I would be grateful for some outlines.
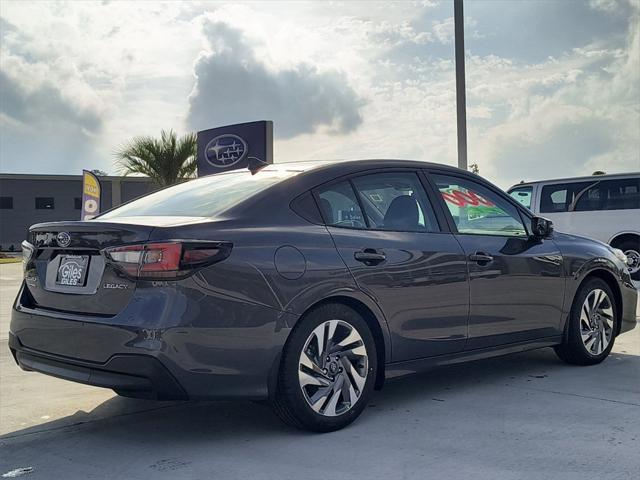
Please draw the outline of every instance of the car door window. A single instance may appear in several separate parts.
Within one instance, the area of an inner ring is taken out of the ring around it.
[[[355,228],[367,228],[366,221],[359,205],[354,191],[349,181],[342,181],[318,189],[318,194],[319,206],[326,225]]]
[[[540,213],[554,213],[567,212],[571,208],[580,192],[588,188],[593,182],[574,182],[572,183],[544,185],[541,192],[540,209]]]
[[[527,232],[516,207],[495,193],[475,182],[461,177],[441,175],[434,175],[433,178],[455,223],[459,233],[471,234],[523,237],[527,236]]]
[[[380,230],[415,232],[435,232],[439,230],[435,215],[416,172],[390,172],[365,175],[353,179],[354,186],[359,195],[364,209],[368,218],[370,228]]]
[[[519,187],[511,189],[509,193],[514,199],[527,208],[531,208],[532,190],[533,190],[531,186],[524,187]]]

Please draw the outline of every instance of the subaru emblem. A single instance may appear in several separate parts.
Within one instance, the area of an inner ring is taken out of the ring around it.
[[[245,157],[248,152],[248,147],[246,141],[237,135],[229,134],[224,134],[216,137],[209,141],[204,150],[204,155],[207,162],[211,165],[217,168],[225,168],[233,165],[239,162]]]
[[[56,238],[57,242],[59,246],[64,248],[69,246],[71,242],[71,238],[68,232],[59,232]]]

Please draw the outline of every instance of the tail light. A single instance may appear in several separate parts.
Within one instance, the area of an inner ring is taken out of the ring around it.
[[[104,253],[109,261],[129,276],[141,279],[176,279],[190,275],[195,269],[215,263],[228,257],[231,251],[232,244],[228,242],[193,242],[171,241],[173,242],[151,243],[130,245],[105,249]]]
[[[23,272],[26,271],[28,265],[33,256],[35,250],[32,244],[24,240],[21,245],[23,257],[22,258]]]

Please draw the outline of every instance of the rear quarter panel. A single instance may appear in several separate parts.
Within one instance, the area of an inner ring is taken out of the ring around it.
[[[325,227],[307,222],[288,209],[288,204],[282,215],[274,212],[275,222],[244,219],[240,222],[231,221],[183,227],[178,230],[158,229],[153,232],[151,240],[184,237],[206,240],[221,240],[233,242],[233,248],[230,256],[222,262],[201,270],[192,279],[202,291],[214,296],[224,296],[256,304],[286,313],[287,324],[283,328],[293,328],[302,314],[315,304],[330,298],[345,297],[360,301],[373,312],[383,333],[387,357],[391,351],[387,324],[384,315],[373,299],[359,289],[352,275],[336,250],[333,240]]]

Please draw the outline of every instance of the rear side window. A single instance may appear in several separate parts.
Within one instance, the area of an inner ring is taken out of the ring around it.
[[[371,228],[381,230],[413,232],[434,232],[439,230],[433,210],[417,175],[411,172],[390,172],[362,176],[353,179],[354,187],[359,194]]]
[[[595,183],[587,189],[579,193],[574,202],[574,211],[581,211],[612,210],[640,209],[640,178],[630,178],[628,179],[607,180]]]
[[[290,171],[262,170],[254,175],[248,171],[244,171],[206,176],[164,189],[135,200],[102,215],[98,218],[103,219],[138,216],[174,216],[211,217],[221,213],[239,203],[277,183],[297,174],[297,172]]]
[[[354,192],[349,181],[343,181],[329,186],[320,188],[318,192],[319,206],[325,222],[328,225],[363,229],[367,227],[365,219]]]
[[[601,180],[594,179],[593,181],[551,185],[547,185],[542,188],[540,209],[541,213],[549,213],[579,211],[620,210],[640,208],[640,177],[623,179]]]
[[[531,208],[532,190],[533,190],[531,186],[527,186],[523,187],[517,187],[510,190],[509,193],[514,199],[527,208]]]

